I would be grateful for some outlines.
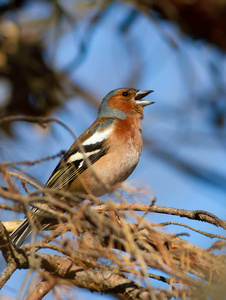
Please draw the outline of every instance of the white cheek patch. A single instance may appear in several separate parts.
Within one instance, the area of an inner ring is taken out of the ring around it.
[[[112,127],[110,128],[103,130],[105,131],[98,132],[98,131],[96,132],[88,139],[83,143],[84,146],[89,145],[95,144],[104,140],[107,139],[107,138],[112,131],[113,129]]]
[[[73,155],[71,155],[66,163],[72,163],[79,160],[83,160],[82,161],[79,166],[80,168],[80,166],[83,162],[84,158],[84,154],[87,158],[90,156],[99,152],[102,149],[99,149],[89,152],[82,154],[84,153],[78,152]]]

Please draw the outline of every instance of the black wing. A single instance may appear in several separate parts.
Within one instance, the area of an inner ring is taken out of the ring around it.
[[[45,186],[55,189],[60,189],[66,186],[69,186],[73,180],[75,180],[78,175],[85,171],[88,167],[86,160],[93,164],[104,155],[108,152],[108,148],[106,146],[106,141],[104,140],[95,144],[87,145],[83,146],[84,154],[79,147],[68,151],[60,161],[47,182]]]

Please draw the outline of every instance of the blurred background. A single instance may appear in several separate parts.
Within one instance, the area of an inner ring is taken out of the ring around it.
[[[156,91],[148,97],[156,103],[150,107],[146,107],[143,123],[144,150],[138,166],[127,181],[128,185],[144,190],[157,197],[156,205],[194,210],[199,209],[208,211],[223,219],[226,217],[226,84],[226,1],[203,0],[189,1],[182,0],[154,1],[142,0],[138,1],[70,0],[59,1],[17,0],[13,1],[1,0],[0,5],[0,118],[16,115],[41,116],[58,118],[71,128],[78,137],[96,118],[98,107],[103,97],[111,90],[122,87],[133,87],[141,90],[152,89]],[[54,122],[42,129],[39,125],[25,122],[1,122],[0,127],[0,161],[36,160],[47,157],[68,149],[73,142],[73,138],[66,129]],[[31,166],[26,166],[25,171],[45,183],[60,158],[56,158]],[[3,289],[0,294],[15,299],[27,273],[23,271],[17,271]],[[214,241],[187,229],[172,226],[167,227],[168,232],[177,233],[185,231],[191,235],[187,238],[190,242],[207,249]],[[207,224],[184,219],[184,223],[202,230],[216,234],[225,235],[223,230]],[[148,213],[147,218],[153,222],[173,221],[182,222],[181,218],[165,215]],[[100,295],[93,294],[76,289],[76,299],[99,299]],[[13,217],[11,213],[1,212],[1,220],[8,220]],[[151,197],[146,195],[139,198],[144,203],[151,203]],[[103,299],[111,299],[111,296],[102,296]],[[52,299],[50,294],[44,299]],[[13,215],[14,219],[23,216]]]

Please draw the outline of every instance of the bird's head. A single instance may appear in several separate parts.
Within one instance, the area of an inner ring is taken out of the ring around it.
[[[153,92],[153,90],[140,91],[140,90],[129,88],[119,88],[121,89],[116,89],[108,93],[104,98],[100,106],[99,111],[98,117],[112,117],[116,118],[125,119],[127,116],[139,113],[143,116],[143,107],[154,103],[154,102],[143,98],[149,94]]]

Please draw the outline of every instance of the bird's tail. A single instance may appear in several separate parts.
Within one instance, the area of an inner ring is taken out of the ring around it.
[[[24,221],[14,230],[10,236],[10,238],[12,242],[15,246],[16,247],[20,247],[23,243],[29,236],[32,232],[32,228],[30,223],[29,223],[28,219],[24,219]]]
[[[33,214],[30,221],[26,218],[24,220],[12,233],[10,236],[10,238],[15,247],[20,247],[23,243],[30,235],[34,230],[35,228],[36,233],[40,230],[48,227],[49,225],[57,223],[56,220],[46,217],[37,216],[36,214],[38,213],[39,209],[35,208],[31,210]]]

